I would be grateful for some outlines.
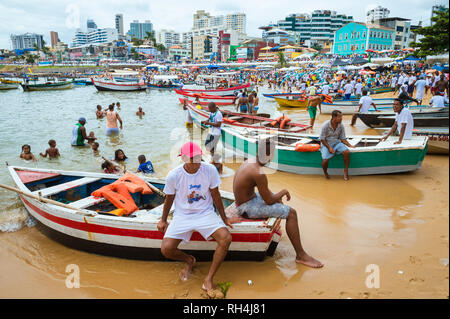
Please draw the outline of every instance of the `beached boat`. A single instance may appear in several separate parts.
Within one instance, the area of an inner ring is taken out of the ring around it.
[[[310,128],[310,125],[292,122],[288,122],[284,124],[282,129],[279,128],[282,124],[282,118],[276,119],[271,119],[269,114],[259,114],[255,115],[243,113],[239,113],[226,110],[221,110],[223,117],[223,126],[241,127],[248,129],[263,129],[271,131],[276,130],[287,132],[301,132]],[[189,102],[187,107],[194,123],[201,128],[207,128],[201,122],[209,119],[209,112],[203,108],[195,106]]]
[[[327,103],[323,102],[321,105],[322,114],[331,114],[332,110],[337,110],[341,111],[344,115],[353,114],[358,110],[359,106],[359,100],[355,100],[351,101],[338,101],[331,103]],[[378,110],[392,110],[394,99],[387,98],[385,99],[372,99]],[[410,110],[418,106],[409,106]],[[423,107],[422,105],[418,107]],[[373,107],[370,108],[374,110]]]
[[[69,247],[99,254],[125,258],[151,260],[165,260],[160,251],[163,234],[156,229],[162,213],[164,198],[156,192],[144,195],[138,192],[131,195],[139,210],[127,216],[118,216],[107,212],[113,211],[117,209],[110,201],[102,197],[93,197],[91,193],[118,180],[122,176],[100,173],[66,171],[8,166],[9,172],[18,189],[26,194],[39,195],[33,198],[20,193],[20,197],[27,211],[36,219],[38,228],[51,238]],[[232,242],[226,257],[227,260],[263,260],[265,256],[272,256],[281,237],[280,226],[281,220],[276,217],[266,219],[244,219],[234,224],[231,230]],[[205,241],[198,232],[194,232],[189,243],[181,243],[180,248],[193,255],[199,260],[211,260],[216,247],[215,241]],[[221,191],[221,197],[228,214],[233,210],[234,197],[232,193]],[[158,189],[163,189],[165,180],[144,178]],[[56,202],[49,203],[48,198]]]
[[[321,151],[296,151],[296,147],[300,149],[300,144],[307,145],[318,145],[320,140],[318,135],[301,134],[297,133],[271,132],[260,130],[251,130],[233,127],[223,127],[222,132],[222,141],[225,147],[237,154],[249,158],[256,157],[257,148],[256,144],[259,138],[271,138],[275,140],[275,155],[273,159],[267,166],[274,169],[299,174],[323,174]],[[366,175],[395,173],[412,171],[419,169],[426,153],[428,137],[423,136],[416,136],[409,140],[405,140],[400,144],[394,144],[399,138],[390,136],[386,141],[380,141],[381,136],[347,136],[348,142],[357,148],[350,148],[351,155],[349,175]],[[329,160],[328,173],[332,175],[343,175],[344,167],[343,155],[338,155]]]
[[[449,115],[448,108],[434,108],[422,106],[423,107],[417,107],[411,108],[411,112],[414,120],[414,127],[449,127]],[[378,127],[392,127],[395,121],[395,112],[392,110],[385,110],[387,111],[373,112],[357,113],[359,118],[368,126],[373,128]]]
[[[372,94],[379,94],[384,93],[391,92],[395,91],[395,89],[390,87],[372,87],[374,88],[370,88],[369,91]]]
[[[449,127],[423,127],[419,128],[413,128],[413,135],[420,136],[428,136],[428,153],[433,154],[449,154]]]
[[[221,96],[234,96],[238,94],[241,90],[247,89],[247,91],[251,91],[250,87],[250,83],[249,83],[238,86],[230,87],[231,88],[217,89],[210,90],[202,89],[182,89],[185,91],[191,93],[203,93],[208,95]]]
[[[73,82],[71,81],[64,81],[62,82],[49,82],[37,84],[23,83],[21,83],[22,89],[23,87],[23,91],[43,91],[58,90],[62,90],[69,89],[73,88]]]
[[[208,95],[200,93],[192,93],[182,90],[174,89],[177,94],[183,96],[179,98],[181,103],[184,99],[185,98],[190,98],[190,102],[191,101],[195,100],[198,96],[199,100],[198,103],[201,105],[207,105],[211,102],[213,102],[217,105],[219,106],[234,105],[237,98],[238,97],[232,96],[229,97],[225,96],[216,96]]]
[[[112,78],[105,77],[101,78],[90,78],[96,88],[100,91],[142,91],[147,89],[147,86],[141,78],[139,81],[120,82]]]
[[[17,89],[19,87],[20,83],[21,82],[17,83],[6,83],[0,82],[0,90],[6,90]]]
[[[308,103],[308,99],[300,97],[298,99],[296,96],[291,98],[285,97],[274,97],[275,101],[277,102],[280,107],[299,108],[306,108]]]

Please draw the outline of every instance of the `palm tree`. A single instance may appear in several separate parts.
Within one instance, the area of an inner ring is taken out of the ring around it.
[[[283,68],[287,66],[287,63],[285,59],[284,52],[280,51],[278,53],[278,61],[279,59],[277,66],[278,67]]]

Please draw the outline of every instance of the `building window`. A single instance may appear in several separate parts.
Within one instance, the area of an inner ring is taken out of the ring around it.
[[[361,50],[365,49],[364,48],[364,44],[361,44]]]
[[[384,32],[381,33],[381,38],[384,38]]]
[[[348,50],[347,49],[347,45],[344,45],[344,51]]]
[[[342,40],[342,34],[340,34],[339,39],[340,40]]]
[[[356,44],[355,50],[358,50],[358,44]]]
[[[339,51],[341,51],[341,45],[339,45],[338,48]]]
[[[360,38],[360,32],[357,32],[357,38]]]
[[[401,26],[397,26],[396,31],[401,32],[403,32],[404,28]]]

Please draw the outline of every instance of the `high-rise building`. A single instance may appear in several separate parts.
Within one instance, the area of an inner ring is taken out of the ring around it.
[[[391,17],[389,18],[375,19],[375,24],[393,29],[395,32],[394,45],[393,50],[400,50],[409,47],[409,44],[413,41],[410,36],[411,34],[411,20],[403,18],[395,17]]]
[[[443,5],[434,5],[433,7],[432,5],[431,16],[430,21],[430,25],[433,25],[434,23],[431,19],[432,18],[435,16],[436,16],[436,11],[438,12],[442,12],[446,10],[448,10],[448,8]]]
[[[313,44],[330,45],[334,37],[334,32],[349,22],[353,21],[353,17],[342,14],[338,14],[336,11],[324,10],[316,10],[311,14],[301,13],[291,14],[283,20],[279,20],[279,21],[266,27],[262,27],[263,31],[262,37],[266,38],[271,28],[270,27],[287,31],[289,34],[289,38],[291,38],[298,43],[313,45]]]
[[[158,30],[156,37],[156,42],[160,44],[163,44],[166,48],[170,48],[174,45],[180,44],[180,33],[175,32],[174,30],[169,30],[163,29],[159,31]]]
[[[123,20],[123,14],[116,14],[115,17],[115,29],[117,30],[118,34],[123,36],[124,35]]]
[[[229,31],[234,30],[244,34],[246,29],[246,15],[242,13],[229,14],[225,16],[222,15],[218,16],[212,16],[208,13],[203,10],[198,10],[193,16],[193,28],[189,31],[183,33],[183,47],[191,49],[192,37],[208,35],[218,37],[221,30],[225,31]]]
[[[153,28],[152,23],[148,20],[144,20],[146,21],[141,23],[137,20],[133,20],[133,21],[130,25],[130,29],[128,33],[132,38],[143,39],[146,37],[146,32],[153,32]]]
[[[87,27],[88,31],[90,29],[97,29],[97,25],[96,24],[92,19],[88,19],[87,22]]]
[[[73,40],[72,47],[79,47],[84,45],[95,44],[110,43],[114,41],[118,40],[118,34],[116,28],[106,28],[102,29],[90,29],[86,32],[81,31],[83,30],[78,29]]]
[[[389,17],[390,11],[386,8],[379,6],[367,11],[366,16],[367,17],[366,20],[367,23],[375,23],[376,20],[387,18]]]
[[[54,31],[50,31],[51,47],[54,48],[55,48],[56,45],[59,41],[58,33]]]
[[[13,50],[17,50],[32,49],[36,46],[40,49],[44,48],[43,47],[43,35],[32,33],[24,33],[26,34],[18,35],[12,35],[10,36]]]

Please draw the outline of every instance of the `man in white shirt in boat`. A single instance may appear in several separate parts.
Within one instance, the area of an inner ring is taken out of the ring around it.
[[[219,189],[221,181],[216,169],[210,164],[201,161],[202,153],[201,148],[193,142],[187,142],[182,146],[180,155],[184,163],[169,172],[164,189],[166,195],[161,219],[156,228],[165,234],[161,246],[161,251],[164,256],[169,259],[185,262],[186,266],[180,273],[180,279],[184,281],[189,278],[196,261],[194,256],[186,254],[178,248],[181,241],[189,242],[194,231],[198,231],[205,240],[213,239],[218,243],[215,251],[209,271],[201,288],[207,291],[214,289],[213,278],[227,253],[232,237],[226,226],[234,228],[226,216]],[[169,225],[167,220],[172,204],[176,204],[172,220]],[[214,210],[215,205],[218,215]]]
[[[223,118],[222,114],[213,101],[208,104],[208,109],[210,113],[208,120],[201,123],[206,126],[210,126],[210,131],[207,136],[205,143],[205,147],[210,152],[212,159],[211,164],[215,165],[220,175],[223,170],[223,165],[220,161],[220,155],[216,153],[218,143],[221,139],[221,135],[222,133],[221,129]]]
[[[429,105],[431,107],[441,108],[445,107],[445,103],[444,92],[439,92],[435,91],[434,94],[435,94],[431,99]]]
[[[396,114],[395,116],[395,120],[394,124],[390,130],[385,136],[380,139],[380,142],[385,140],[397,130],[397,132],[399,135],[399,140],[393,143],[396,144],[401,144],[403,140],[411,139],[414,126],[413,116],[408,108],[403,108],[403,100],[397,98],[394,102],[393,108]]]
[[[370,96],[367,95],[368,91],[363,89],[362,94],[364,95],[360,98],[358,110],[353,114],[350,126],[354,126],[356,122],[358,115],[357,113],[361,112],[363,113],[368,112],[368,111],[372,105],[374,108],[376,112],[377,110],[376,106]]]
[[[317,268],[323,267],[322,263],[307,254],[303,248],[301,243],[297,215],[296,210],[288,206],[283,204],[282,199],[286,195],[286,200],[290,200],[290,194],[288,190],[284,189],[275,194],[269,189],[267,176],[263,173],[263,167],[272,160],[275,153],[274,142],[269,139],[260,139],[257,143],[257,153],[256,160],[246,160],[239,168],[235,174],[233,182],[233,190],[235,198],[236,209],[239,214],[251,219],[267,218],[272,217],[286,219],[286,232],[296,253],[296,262],[310,267]],[[254,192],[256,187],[259,193]]]

